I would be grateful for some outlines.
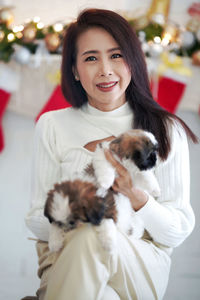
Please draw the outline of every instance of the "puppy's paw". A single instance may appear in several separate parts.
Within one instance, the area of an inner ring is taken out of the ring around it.
[[[107,194],[108,190],[102,187],[98,188],[98,190],[96,191],[96,195],[99,197],[104,198]]]
[[[48,246],[51,253],[52,252],[57,252],[61,250],[63,246],[63,240],[49,240]]]
[[[62,228],[58,227],[59,226],[54,223],[51,223],[50,227],[49,236],[49,240],[48,244],[50,252],[58,252],[63,246],[64,239],[65,233]]]
[[[156,197],[154,198],[160,197],[161,193],[161,191],[159,187],[157,187],[153,189],[150,194],[154,197]]]
[[[116,249],[117,243],[117,231],[116,226],[113,220],[111,219],[104,219],[99,226],[96,226],[96,230],[98,234],[98,237],[101,243],[103,248],[110,253],[114,253]]]
[[[99,186],[100,187],[106,189],[104,190],[108,190],[113,184],[115,179],[115,174],[114,170],[110,168],[111,169],[104,170],[100,173],[102,174],[97,174],[97,182]]]

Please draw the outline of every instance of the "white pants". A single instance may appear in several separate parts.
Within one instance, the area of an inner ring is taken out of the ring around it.
[[[162,299],[167,286],[170,267],[170,257],[162,250],[155,246],[152,242],[144,240],[130,240],[129,238],[118,231],[118,246],[115,253],[111,255],[107,251],[103,249],[96,232],[95,227],[89,224],[86,224],[81,227],[67,233],[64,247],[59,254],[53,254],[54,261],[48,271],[48,276],[46,276],[46,282],[47,288],[43,289],[40,299],[44,296],[44,300],[139,300],[145,300]],[[40,260],[44,263],[44,257]]]

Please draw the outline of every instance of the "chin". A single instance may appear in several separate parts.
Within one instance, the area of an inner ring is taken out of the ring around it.
[[[154,174],[154,169],[156,165],[157,159],[158,144],[153,134],[143,130],[136,130],[132,129],[122,134],[111,141],[98,144],[93,156],[92,163],[85,168],[82,179],[78,178],[73,181],[66,181],[55,184],[53,189],[49,191],[45,205],[44,214],[48,219],[51,224],[50,228],[49,243],[50,252],[58,251],[62,248],[65,235],[65,233],[78,227],[85,223],[91,223],[97,232],[103,248],[110,252],[115,251],[117,246],[117,234],[119,230],[132,238],[139,239],[144,235],[145,228],[142,220],[135,212],[129,199],[121,193],[116,193],[111,189],[117,175],[115,168],[106,160],[104,153],[104,149],[110,149],[114,156],[129,172],[132,178],[134,187],[142,190],[155,198],[160,197],[160,190],[158,182]]]

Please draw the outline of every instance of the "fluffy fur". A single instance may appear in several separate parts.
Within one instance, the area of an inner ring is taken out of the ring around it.
[[[111,188],[117,175],[116,171],[112,165],[106,160],[104,153],[104,148],[109,148],[112,152],[114,156],[129,172],[132,177],[134,186],[145,191],[154,197],[158,197],[160,193],[159,185],[154,175],[153,170],[156,164],[158,145],[156,139],[151,133],[141,130],[131,130],[121,135],[110,142],[104,142],[98,145],[93,157],[92,164],[85,169],[84,180],[66,181],[60,184],[55,184],[54,189],[49,191],[44,211],[45,216],[49,219],[51,226],[49,240],[49,247],[51,251],[59,251],[63,244],[64,233],[78,226],[82,223],[87,222],[97,225],[96,230],[104,248],[111,251],[115,248],[117,240],[117,234],[116,227],[124,233],[131,235],[135,238],[141,238],[144,232],[144,227],[141,219],[135,213],[128,198],[120,193],[115,193]]]

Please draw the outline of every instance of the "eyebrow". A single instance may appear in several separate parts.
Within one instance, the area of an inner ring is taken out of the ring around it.
[[[90,54],[96,54],[100,52],[101,51],[95,50],[89,50],[84,52],[83,52],[81,56],[87,55]],[[108,53],[118,50],[119,51],[120,50],[121,52],[121,48],[120,47],[117,47],[113,48],[107,50]]]

